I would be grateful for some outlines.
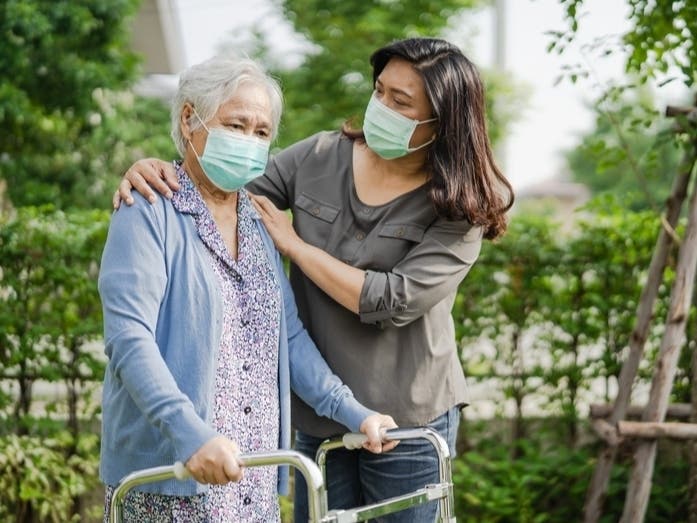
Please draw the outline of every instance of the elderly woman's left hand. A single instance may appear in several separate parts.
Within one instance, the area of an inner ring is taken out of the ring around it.
[[[292,258],[292,251],[294,247],[302,246],[304,242],[297,234],[292,226],[290,219],[286,212],[279,210],[275,206],[268,198],[263,196],[250,194],[251,199],[274,243],[277,249],[283,254]]]
[[[397,428],[397,425],[391,416],[380,414],[374,414],[365,418],[360,425],[360,431],[368,437],[368,441],[363,444],[363,448],[371,452],[376,453],[387,452],[395,447],[400,442],[393,440],[385,440],[384,435],[386,430]]]

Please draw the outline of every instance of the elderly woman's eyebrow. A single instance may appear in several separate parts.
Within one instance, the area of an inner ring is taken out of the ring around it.
[[[225,116],[221,118],[221,122],[239,121],[245,124],[250,124],[252,119],[249,115],[242,113],[234,113]],[[272,128],[271,120],[263,118],[257,118],[257,126]]]

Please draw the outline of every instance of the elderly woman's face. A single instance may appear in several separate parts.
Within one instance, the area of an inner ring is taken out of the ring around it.
[[[233,96],[219,107],[215,115],[209,121],[204,122],[208,128],[222,128],[234,132],[255,137],[267,141],[271,141],[273,133],[272,106],[265,87],[250,83],[243,83],[238,87]],[[191,141],[195,149],[200,152],[204,150],[208,132],[201,126],[192,133]]]

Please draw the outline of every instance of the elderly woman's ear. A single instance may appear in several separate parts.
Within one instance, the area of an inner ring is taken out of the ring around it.
[[[182,135],[186,140],[191,140],[190,120],[194,113],[191,104],[187,102],[183,105],[182,110],[180,116],[180,127]]]

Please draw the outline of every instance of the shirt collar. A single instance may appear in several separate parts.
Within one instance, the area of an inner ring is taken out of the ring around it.
[[[179,161],[174,162],[180,189],[173,193],[172,202],[174,208],[180,212],[195,215],[200,215],[208,210],[200,192],[186,172],[183,167],[183,162]],[[240,219],[249,218],[257,220],[261,218],[252,204],[246,189],[243,188],[238,191],[238,215]]]
[[[206,210],[206,206],[200,193],[192,181],[187,174],[183,167],[183,162],[175,161],[174,165],[180,187],[178,191],[174,192],[171,200],[174,208],[180,212],[196,215],[200,215]]]

